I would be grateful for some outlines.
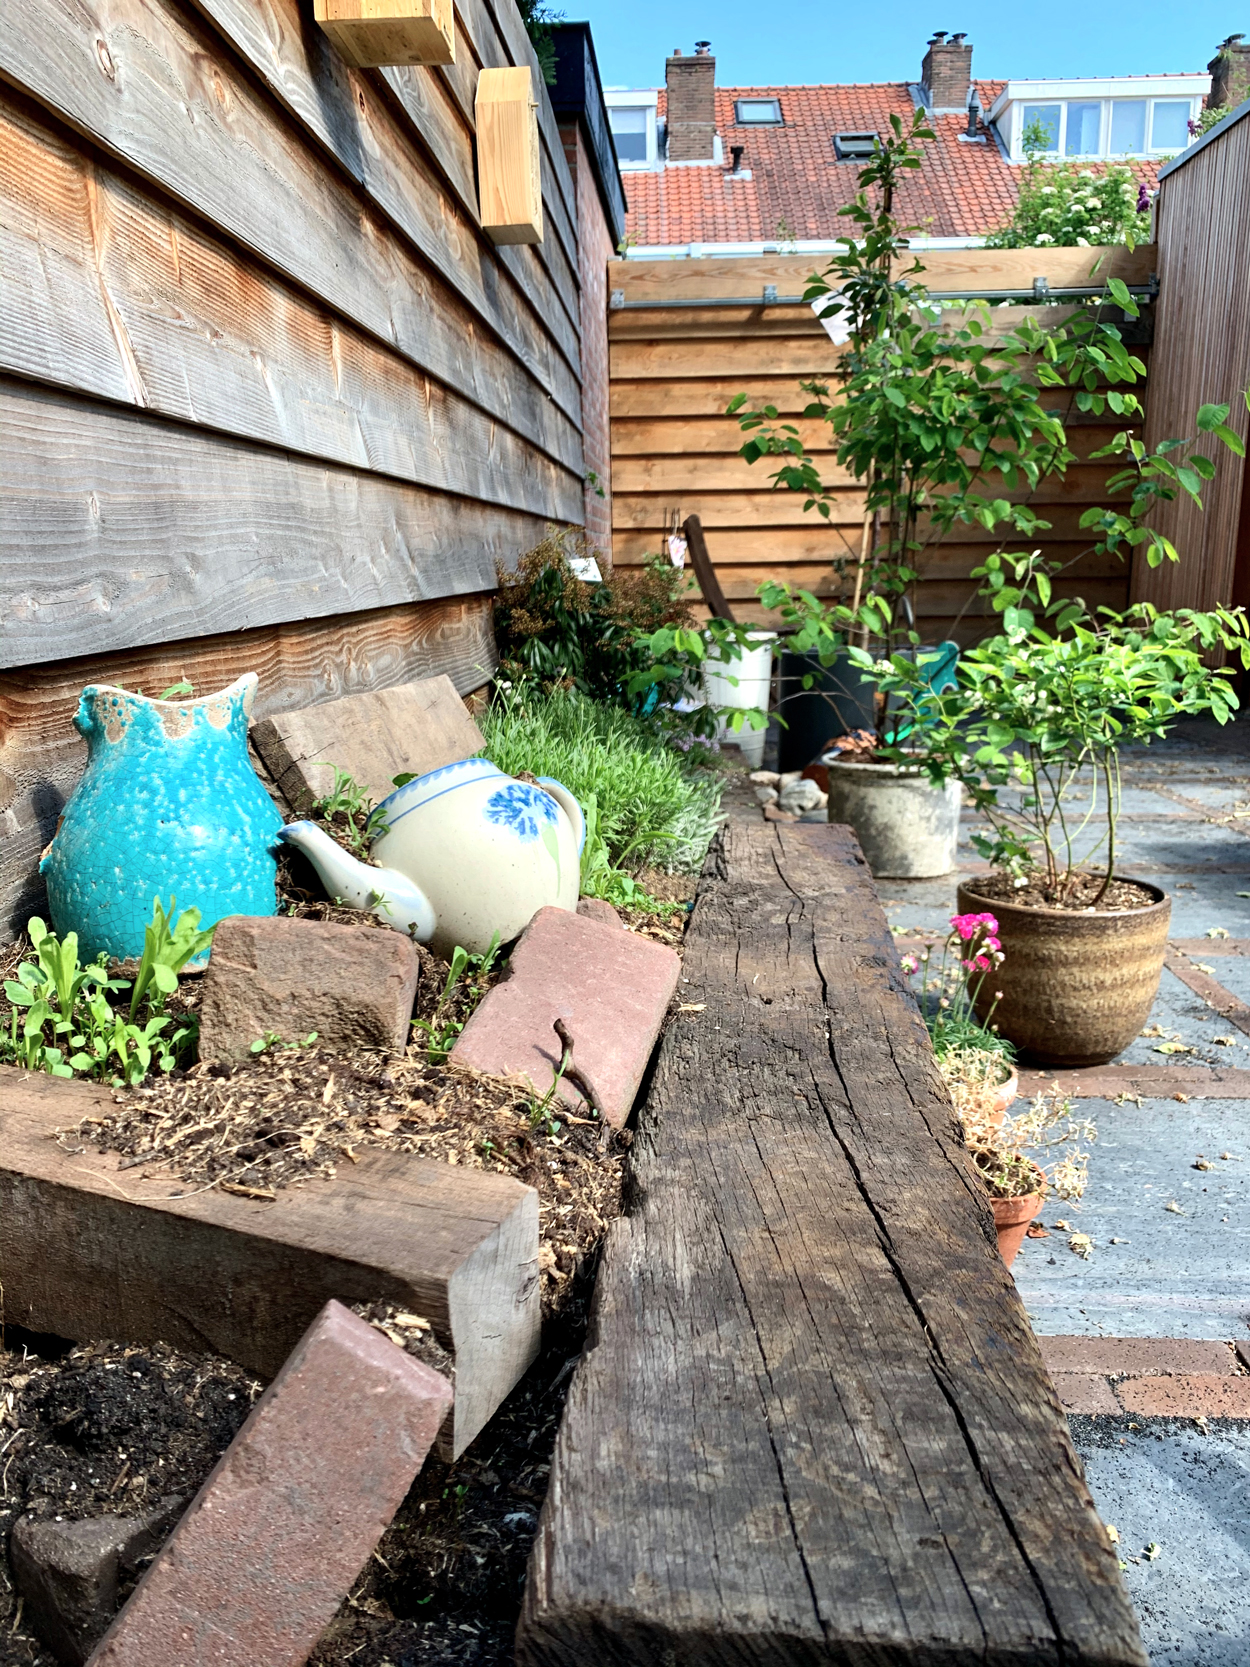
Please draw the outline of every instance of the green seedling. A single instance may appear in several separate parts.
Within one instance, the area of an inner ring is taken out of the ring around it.
[[[486,980],[494,969],[501,950],[497,932],[486,951],[479,955],[471,955],[458,944],[454,949],[443,989],[431,1019],[413,1019],[414,1028],[425,1036],[428,1063],[434,1065],[444,1063],[472,1013],[486,992]],[[450,1011],[454,1003],[455,1015]]]
[[[176,899],[172,896],[167,914],[158,895],[153,900],[153,918],[146,928],[143,954],[131,993],[130,1018],[135,1018],[140,1001],[147,997],[153,1012],[162,1012],[165,998],[177,989],[179,971],[210,946],[215,928],[199,930],[200,911],[192,906],[175,917]]]
[[[365,791],[346,770],[328,761],[319,761],[334,770],[334,783],[329,793],[317,803],[316,808],[329,822],[341,817],[351,850],[358,856],[367,856],[371,843],[387,831],[388,825],[383,807],[375,807]]]

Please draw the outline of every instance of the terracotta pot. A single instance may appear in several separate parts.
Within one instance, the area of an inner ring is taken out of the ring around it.
[[[1043,1065],[1073,1068],[1105,1064],[1128,1046],[1145,1024],[1157,991],[1165,957],[1171,902],[1160,888],[1137,881],[1156,900],[1148,906],[1123,913],[1093,914],[1022,906],[980,896],[972,883],[958,886],[959,913],[990,913],[998,920],[1004,963],[982,983],[976,1005],[979,1018],[987,1019],[997,990],[1003,994],[992,1015],[996,1026],[1018,1049]]]
[[[1028,1226],[1041,1211],[1043,1200],[1042,1193],[1032,1193],[1025,1196],[1008,1199],[990,1198],[997,1235],[999,1252],[1006,1266],[1012,1265],[1023,1242]]]
[[[990,1120],[993,1127],[1001,1126],[1006,1113],[1019,1095],[1019,1072],[1013,1065],[1010,1075],[1000,1086],[996,1092],[991,1107]]]

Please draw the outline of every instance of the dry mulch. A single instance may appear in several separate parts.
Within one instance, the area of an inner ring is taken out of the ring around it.
[[[1098,875],[1077,875],[1071,888],[1048,887],[1043,880],[1034,879],[1026,886],[1017,887],[1014,880],[1007,874],[978,875],[972,883],[976,894],[990,902],[1011,903],[1022,907],[1103,914],[1125,913],[1154,906],[1156,900],[1145,886],[1130,880],[1113,880],[1094,910],[1092,904],[1103,884],[1103,877]]]

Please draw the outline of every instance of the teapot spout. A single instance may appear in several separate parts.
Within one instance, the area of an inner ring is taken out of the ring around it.
[[[298,820],[279,829],[280,838],[304,852],[314,866],[329,895],[351,908],[370,911],[385,923],[426,943],[432,938],[436,923],[433,909],[421,889],[397,869],[373,867],[354,858],[314,823]]]

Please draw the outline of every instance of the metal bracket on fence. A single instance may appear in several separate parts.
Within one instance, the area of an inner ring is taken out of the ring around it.
[[[1053,304],[1071,300],[1108,297],[1105,285],[1076,286],[1068,285],[1052,287],[1043,275],[1034,278],[1031,288],[932,291],[927,292],[930,300],[943,302],[1010,301]],[[743,296],[704,298],[686,298],[626,299],[624,290],[611,291],[610,310],[660,310],[684,308],[712,308],[809,305],[802,295],[778,295],[775,285],[766,285],[761,296]],[[1155,300],[1160,292],[1157,275],[1152,273],[1146,284],[1126,285],[1129,296],[1146,303]]]

